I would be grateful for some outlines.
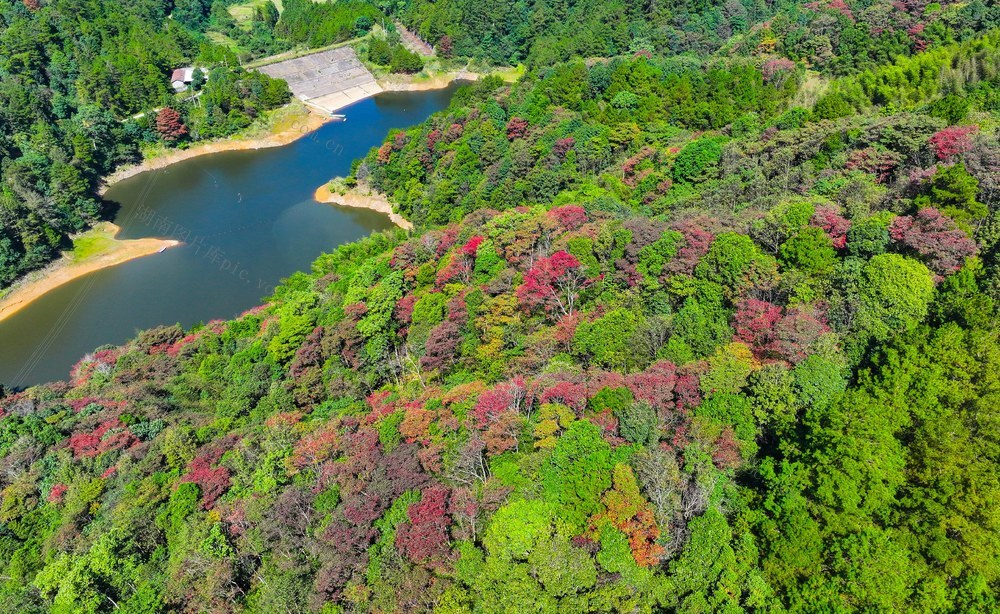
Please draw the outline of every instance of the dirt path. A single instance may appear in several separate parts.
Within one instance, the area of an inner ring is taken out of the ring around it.
[[[425,57],[429,57],[434,55],[433,47],[414,33],[406,28],[402,23],[397,20],[392,20],[399,33],[404,46],[409,50]]]
[[[119,233],[119,227],[109,222],[103,222],[87,233],[92,236],[97,235],[107,240],[107,247],[83,260],[74,260],[68,252],[60,259],[20,280],[0,299],[0,321],[7,319],[48,292],[73,280],[95,271],[158,252],[179,245],[179,241],[150,238],[130,240],[121,240],[113,238]]]

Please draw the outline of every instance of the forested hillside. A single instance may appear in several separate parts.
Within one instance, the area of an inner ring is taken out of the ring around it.
[[[540,69],[574,57],[613,57],[637,53],[676,58],[666,71],[695,89],[686,94],[716,96],[701,64],[713,57],[742,57],[759,68],[766,57],[765,79],[787,72],[795,61],[827,76],[855,74],[907,55],[965,40],[998,23],[997,8],[980,3],[878,3],[854,8],[842,2],[786,3],[746,6],[737,2],[666,5],[628,3],[542,2],[467,3],[463,0],[388,3],[360,0],[239,3],[233,0],[147,0],[123,3],[58,0],[0,1],[0,74],[2,78],[0,149],[4,158],[0,215],[0,290],[26,272],[46,264],[69,244],[67,235],[85,228],[106,213],[95,193],[98,182],[118,165],[139,161],[142,148],[158,143],[172,147],[232,134],[246,127],[261,114],[289,100],[285,87],[261,74],[237,69],[242,60],[300,47],[319,47],[367,35],[377,23],[394,30],[390,17],[400,19],[436,46],[439,56],[470,58],[501,65],[523,62]],[[386,38],[374,38],[364,57],[395,72],[418,72],[424,61],[399,45],[393,32]],[[204,69],[193,86],[209,96],[174,95],[169,79],[172,69],[193,64]],[[709,116],[707,108],[687,110],[701,116],[701,127],[720,127],[727,122]],[[250,14],[244,22],[233,18],[234,7]],[[558,100],[559,105],[575,110],[574,101]],[[738,81],[740,68],[724,67]],[[665,82],[658,85],[658,94],[673,87]],[[769,93],[778,105],[784,102],[780,94]],[[684,127],[700,127],[688,116]]]
[[[1000,331],[1000,140],[1000,34],[984,29],[995,9],[981,4],[898,6],[878,41],[897,40],[910,15],[920,15],[929,43],[861,56],[849,51],[851,37],[869,37],[873,6],[771,6],[767,46],[751,37],[766,30],[711,28],[712,42],[685,55],[657,39],[639,50],[611,46],[587,61],[550,55],[513,86],[488,77],[458,91],[450,108],[419,126],[398,130],[356,164],[342,185],[382,190],[417,230],[386,232],[336,249],[285,281],[264,304],[231,321],[147,330],[123,346],[99,348],[76,364],[67,381],[0,395],[0,610],[22,612],[314,611],[557,612],[990,612],[1000,610]],[[831,42],[825,64],[800,51],[814,29]],[[564,32],[565,47],[537,42],[519,58],[559,48],[584,53]],[[404,5],[403,15],[459,7],[442,1]],[[669,13],[684,33],[685,15],[717,13],[687,7]],[[615,19],[642,20],[631,4],[614,10]],[[583,13],[600,22],[603,7]]]
[[[253,118],[288,101],[287,85],[261,74],[242,71],[235,57],[169,18],[172,3],[166,0],[123,3],[73,0],[29,1],[3,0],[0,4],[0,266],[0,291],[24,273],[44,265],[69,245],[68,234],[82,230],[106,214],[96,193],[100,180],[119,165],[140,161],[140,148],[159,142],[176,147],[198,139],[226,136],[250,124]],[[175,96],[170,81],[172,69],[196,63],[205,69],[198,99],[190,92]]]
[[[604,57],[647,50],[659,54],[691,53],[702,57],[720,50],[745,56],[772,52],[797,61],[807,61],[819,71],[840,74],[891,61],[898,55],[911,55],[933,46],[970,38],[980,31],[1000,25],[1000,13],[993,2],[926,2],[921,0],[850,2],[839,0],[751,2],[735,0],[709,1],[644,2],[584,0],[409,0],[398,3],[385,3],[387,12],[395,11],[407,25],[436,45],[440,53],[482,57],[498,63],[526,62],[532,66],[544,66],[576,56]]]

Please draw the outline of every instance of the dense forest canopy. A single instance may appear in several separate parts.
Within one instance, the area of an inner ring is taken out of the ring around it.
[[[544,1],[487,3],[452,0],[390,3],[361,0],[316,1],[148,0],[121,3],[57,0],[4,0],[0,5],[0,75],[4,76],[0,104],[0,153],[4,157],[0,213],[0,290],[68,247],[68,234],[84,229],[107,213],[95,193],[99,180],[117,166],[139,160],[141,148],[157,143],[181,147],[194,140],[226,136],[244,128],[263,112],[285,103],[288,94],[264,75],[239,69],[245,60],[298,47],[315,48],[368,36],[378,24],[383,30],[366,45],[366,59],[393,72],[412,73],[422,70],[424,61],[399,43],[393,20],[399,19],[434,45],[441,57],[470,58],[501,65],[522,62],[539,69],[574,58],[614,57],[639,53],[676,63],[656,68],[678,80],[679,95],[710,96],[721,81],[705,80],[695,67],[711,57],[742,57],[768,79],[785,74],[796,61],[830,77],[875,70],[899,57],[963,41],[998,23],[996,6],[980,2],[947,4],[917,2],[858,4],[816,2],[659,4]],[[213,96],[176,96],[168,78],[173,68],[195,64],[218,73],[204,75],[200,82]],[[701,115],[702,127],[718,128],[729,120],[710,117],[708,108],[689,105],[684,113]],[[824,113],[849,113],[850,106],[838,97],[825,100]],[[664,81],[653,89],[672,93],[676,84]],[[744,102],[733,99],[727,118]],[[740,79],[737,67],[721,67]],[[630,104],[626,94],[616,104]],[[684,126],[696,127],[690,116]]]
[[[660,54],[692,53],[701,56],[723,50],[728,54],[753,55],[761,52],[776,53],[796,61],[806,61],[821,71],[840,74],[892,61],[897,55],[909,55],[943,43],[964,40],[1000,23],[1000,9],[991,1],[929,3],[922,0],[891,2],[881,0],[860,2],[839,0],[756,2],[748,0],[643,2],[584,0],[407,0],[399,3],[384,2],[386,11],[397,13],[404,22],[434,44],[458,54],[486,58],[497,63],[525,62],[535,67],[575,57],[604,57],[647,50]]]
[[[989,612],[1000,609],[1000,327],[999,33],[989,29],[993,5],[841,2],[772,5],[510,4],[508,22],[467,17],[491,7],[443,0],[377,6],[457,54],[529,63],[515,85],[488,76],[459,90],[448,109],[418,126],[394,130],[335,187],[380,190],[417,229],[382,233],[335,249],[287,280],[262,305],[230,321],[150,329],[123,346],[99,348],[75,365],[69,380],[0,395],[0,610],[23,612],[311,611],[570,612],[860,611]],[[235,101],[248,86],[262,109],[282,103],[283,87],[225,65],[228,54],[200,41],[197,23],[154,52],[165,67],[189,57],[216,58],[202,97],[210,101],[149,125],[126,117],[164,92],[134,106],[123,92],[95,101],[78,92],[79,77],[57,77],[58,57],[89,75],[79,42],[57,33],[117,16],[92,42],[144,26],[164,36],[178,28],[162,3],[95,4],[66,25],[52,3],[40,11],[5,4],[5,49],[27,45],[27,57],[5,55],[3,86],[6,125],[22,126],[2,141],[9,219],[47,225],[47,196],[25,197],[70,166],[89,181],[134,151],[148,130],[186,140],[177,126],[223,134],[252,114]],[[118,133],[90,162],[53,142],[91,143],[73,135],[101,119]],[[259,11],[274,30],[316,32],[308,22],[280,24],[289,10],[329,12],[285,0],[284,12]],[[43,180],[23,180],[33,163],[44,167]],[[654,14],[662,28],[638,29]]]

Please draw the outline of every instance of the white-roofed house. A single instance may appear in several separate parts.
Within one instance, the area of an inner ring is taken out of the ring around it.
[[[182,92],[186,90],[192,82],[196,67],[184,67],[174,69],[171,74],[170,81],[175,92]],[[201,71],[205,79],[207,79],[207,71],[202,67]]]

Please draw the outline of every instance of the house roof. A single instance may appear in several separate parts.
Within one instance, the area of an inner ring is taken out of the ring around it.
[[[173,69],[170,79],[171,82],[178,82],[176,81],[185,82],[185,69],[181,68]]]

